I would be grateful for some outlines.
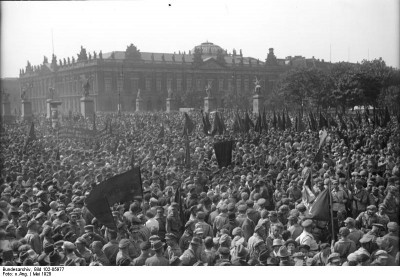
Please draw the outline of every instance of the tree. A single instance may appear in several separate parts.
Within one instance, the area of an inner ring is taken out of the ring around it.
[[[224,52],[222,49],[218,49],[217,51],[217,55],[216,60],[219,64],[224,65],[226,64]]]
[[[125,52],[125,58],[131,60],[140,60],[141,58],[140,50],[134,45],[131,43],[127,48]]]
[[[201,48],[197,47],[194,49],[193,58],[193,64],[194,66],[198,66],[202,64],[203,61],[202,56],[202,52]]]

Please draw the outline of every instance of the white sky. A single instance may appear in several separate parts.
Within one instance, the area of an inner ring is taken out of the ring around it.
[[[206,41],[212,42],[231,52],[233,48],[243,49],[243,55],[265,60],[269,48],[273,47],[278,58],[297,55],[330,60],[330,44],[332,62],[343,61],[357,62],[362,60],[382,57],[388,65],[399,68],[399,13],[399,0],[248,0],[244,1],[228,0],[136,0],[138,1],[40,2],[1,2],[1,77],[17,77],[20,69],[25,67],[27,59],[34,65],[42,64],[44,54],[51,60],[52,48],[52,31],[54,40],[54,49],[57,59],[76,56],[82,44],[90,53],[97,52],[124,51],[129,43],[134,43],[142,52],[166,52],[190,51],[194,46]]]

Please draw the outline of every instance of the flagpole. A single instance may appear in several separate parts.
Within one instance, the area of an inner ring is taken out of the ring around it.
[[[335,242],[334,225],[333,214],[332,203],[331,186],[329,181],[328,186],[329,202],[329,206],[331,221],[331,230],[332,234],[331,243],[331,247],[333,248]]]

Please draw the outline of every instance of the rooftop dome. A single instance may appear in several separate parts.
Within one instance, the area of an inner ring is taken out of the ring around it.
[[[210,42],[204,42],[199,45],[194,47],[192,51],[194,54],[194,52],[196,48],[200,48],[202,51],[203,55],[205,55],[216,56],[219,49],[220,49],[224,52],[225,52],[221,47]]]

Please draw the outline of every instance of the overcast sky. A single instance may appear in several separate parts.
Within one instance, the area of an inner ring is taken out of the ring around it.
[[[399,0],[248,0],[244,1],[228,0],[144,0],[115,2],[101,1],[77,2],[1,2],[1,77],[17,77],[20,69],[25,67],[27,59],[34,65],[41,64],[45,55],[51,60],[53,32],[54,52],[58,59],[76,56],[82,44],[89,52],[125,51],[127,45],[133,42],[142,52],[163,52],[170,53],[189,50],[207,40],[231,52],[233,48],[243,50],[243,55],[265,60],[269,48],[273,47],[278,58],[297,55],[328,60],[354,62],[382,57],[388,65],[399,68]]]

